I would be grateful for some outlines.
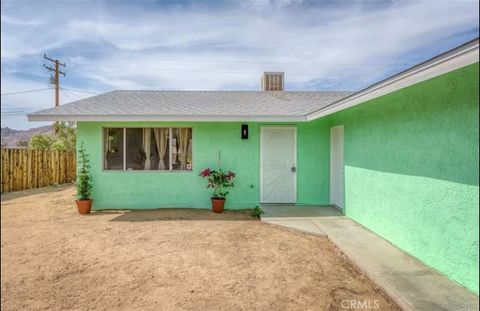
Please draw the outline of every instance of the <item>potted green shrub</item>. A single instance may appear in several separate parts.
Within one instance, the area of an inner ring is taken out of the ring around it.
[[[79,170],[77,176],[77,181],[76,185],[77,191],[77,198],[76,203],[79,214],[89,214],[91,210],[93,200],[91,198],[92,181],[89,170],[90,168],[89,162],[88,155],[85,150],[82,143],[81,147],[78,153],[79,157]]]
[[[216,213],[222,213],[224,209],[225,200],[228,193],[227,188],[233,187],[233,180],[236,176],[234,172],[230,171],[224,173],[221,169],[217,170],[212,170],[208,168],[203,170],[198,174],[203,178],[207,178],[208,183],[206,188],[213,188],[211,200],[212,211]]]

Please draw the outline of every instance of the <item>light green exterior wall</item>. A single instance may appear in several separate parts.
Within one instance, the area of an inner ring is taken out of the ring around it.
[[[116,209],[120,208],[137,209],[175,207],[209,208],[210,204],[209,198],[210,190],[205,188],[206,182],[197,175],[200,170],[207,167],[216,168],[219,151],[221,154],[221,168],[236,171],[235,187],[230,190],[226,205],[230,209],[255,207],[259,201],[259,141],[260,123],[249,123],[249,140],[242,140],[240,136],[241,123],[170,123],[148,122],[129,123],[107,122],[78,122],[78,143],[83,143],[91,159],[91,171],[94,185],[93,189],[94,209]],[[143,127],[191,126],[193,138],[193,172],[127,171],[102,171],[102,127],[119,127],[117,126]],[[297,130],[297,203],[302,204],[329,204],[329,167],[324,165],[329,162],[328,125],[326,119],[313,122],[296,124]]]
[[[478,63],[415,85],[330,116],[331,126],[344,124],[345,135],[344,156],[345,166],[345,211],[348,216],[434,268],[478,294],[479,232],[479,67]]]
[[[478,63],[401,90],[324,118],[310,122],[297,124],[297,204],[329,204],[329,131],[332,126],[345,125],[345,211],[346,215],[478,294],[479,234],[479,93],[478,80],[479,68]],[[237,172],[236,183],[227,200],[227,208],[253,208],[259,202],[259,139],[260,123],[249,123],[249,140],[240,140],[240,123],[120,123],[78,122],[78,143],[84,142],[92,161],[94,209],[183,207],[208,208],[210,191],[206,189],[204,180],[197,176],[199,170],[206,167],[216,167],[218,152],[221,151],[221,167]],[[102,126],[193,126],[193,172],[124,172],[102,171]]]

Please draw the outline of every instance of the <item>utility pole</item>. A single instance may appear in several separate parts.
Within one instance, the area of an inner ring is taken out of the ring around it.
[[[51,84],[55,84],[55,106],[59,106],[60,104],[60,93],[59,95],[60,87],[60,80],[59,75],[62,74],[65,78],[65,73],[59,70],[59,66],[67,67],[65,63],[60,63],[59,59],[54,59],[47,57],[45,53],[44,55],[44,59],[48,60],[54,64],[54,68],[51,67],[44,64],[43,65],[46,69],[52,72],[54,72],[53,83]]]

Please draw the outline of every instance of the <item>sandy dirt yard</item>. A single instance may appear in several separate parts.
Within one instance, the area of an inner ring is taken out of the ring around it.
[[[328,239],[309,235],[253,220],[247,212],[228,212],[218,215],[206,210],[174,210],[99,212],[84,216],[78,214],[74,205],[74,186],[63,186],[7,194],[3,196],[1,210],[1,296],[2,310],[282,310],[353,310],[352,301],[361,301],[363,307],[380,310],[399,310],[390,299],[344,257]]]

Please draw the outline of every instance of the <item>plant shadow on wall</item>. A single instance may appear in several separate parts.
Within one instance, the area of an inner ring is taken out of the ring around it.
[[[439,77],[381,97],[361,105],[342,111],[331,116],[331,126],[345,124],[345,166],[402,175],[419,176],[476,186],[479,184],[479,155],[478,142],[479,138],[478,65],[452,73],[445,77]],[[471,80],[474,75],[477,83],[458,83],[458,81]]]
[[[233,180],[236,176],[234,172],[230,171],[225,172],[221,169],[215,170],[211,170],[210,168],[206,168],[199,173],[202,178],[206,178],[208,182],[207,188],[213,188],[213,192],[211,197],[212,211],[216,213],[223,213],[226,197],[229,192],[227,189],[234,186]]]

